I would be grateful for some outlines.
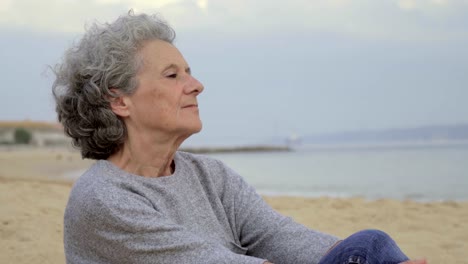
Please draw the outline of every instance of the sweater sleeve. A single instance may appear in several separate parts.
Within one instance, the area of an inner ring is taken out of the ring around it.
[[[253,187],[249,186],[238,174],[228,167],[224,167],[224,173],[227,177],[222,197],[226,212],[233,219],[231,224],[240,238],[241,245],[249,249],[246,254],[267,259],[271,262],[276,263],[318,263],[320,259],[335,242],[339,241],[336,237],[316,231],[310,229],[298,223],[294,222],[291,218],[283,216],[271,208],[256,192]]]
[[[235,253],[212,241],[205,240],[195,235],[181,225],[170,220],[156,210],[146,198],[130,190],[116,188],[109,192],[109,190],[97,190],[92,193],[85,193],[74,190],[70,198],[65,217],[65,247],[67,263],[205,263],[209,264],[232,263],[261,264],[266,260]]]

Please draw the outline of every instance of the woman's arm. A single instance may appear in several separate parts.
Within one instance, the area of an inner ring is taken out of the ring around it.
[[[266,259],[274,263],[317,263],[330,247],[338,241],[336,237],[312,230],[302,225],[295,222],[290,218],[281,215],[275,211],[258,195],[254,189],[250,186],[236,173],[228,168],[224,168],[227,175],[223,196],[223,204],[230,219],[236,219],[232,226],[239,238],[242,246],[248,248],[247,254]]]

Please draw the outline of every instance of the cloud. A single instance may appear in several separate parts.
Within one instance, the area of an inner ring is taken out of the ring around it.
[[[149,0],[46,0],[42,1],[24,0],[3,0],[0,5],[0,28],[12,30],[20,29],[41,32],[67,32],[78,33],[83,31],[84,24],[95,20],[102,21],[112,21],[119,15],[132,8],[137,12],[160,13],[179,31],[208,31],[224,34],[282,34],[282,32],[331,32],[369,38],[381,38],[402,40],[419,39],[423,40],[453,38],[466,38],[468,29],[462,25],[468,24],[468,0],[392,0],[386,1],[364,0],[296,0],[284,1],[262,0],[163,0],[159,1]]]
[[[398,0],[397,3],[400,8],[406,10],[413,10],[417,9],[422,10],[426,10],[431,8],[452,7],[462,4],[466,4],[468,1],[462,0]]]
[[[180,2],[176,0],[160,0],[156,1],[142,0],[54,0],[34,1],[36,0],[11,0],[1,1],[0,8],[0,28],[8,30],[24,30],[38,32],[47,32],[78,33],[83,32],[85,24],[95,20],[102,21],[113,21],[117,16],[126,12],[131,8],[142,12],[149,11],[153,12],[165,6]]]
[[[10,0],[4,0],[0,2],[0,12],[6,12],[10,10],[11,8],[12,2],[14,1]]]
[[[203,10],[205,10],[206,9],[208,4],[208,0],[198,0],[197,3],[198,7]]]
[[[404,10],[408,10],[415,9],[416,7],[416,1],[414,0],[399,0],[398,3],[398,7]]]

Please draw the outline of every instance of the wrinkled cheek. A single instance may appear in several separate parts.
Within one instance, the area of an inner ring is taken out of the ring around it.
[[[172,126],[172,124],[174,124],[179,117],[179,111],[176,109],[171,108],[167,107],[165,107],[159,110],[160,112],[159,117],[160,115],[160,122],[161,122],[163,126],[167,128]]]

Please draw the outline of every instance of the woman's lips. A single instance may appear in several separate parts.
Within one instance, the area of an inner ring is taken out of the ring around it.
[[[184,106],[181,108],[198,108],[198,105],[196,104],[192,104]]]

